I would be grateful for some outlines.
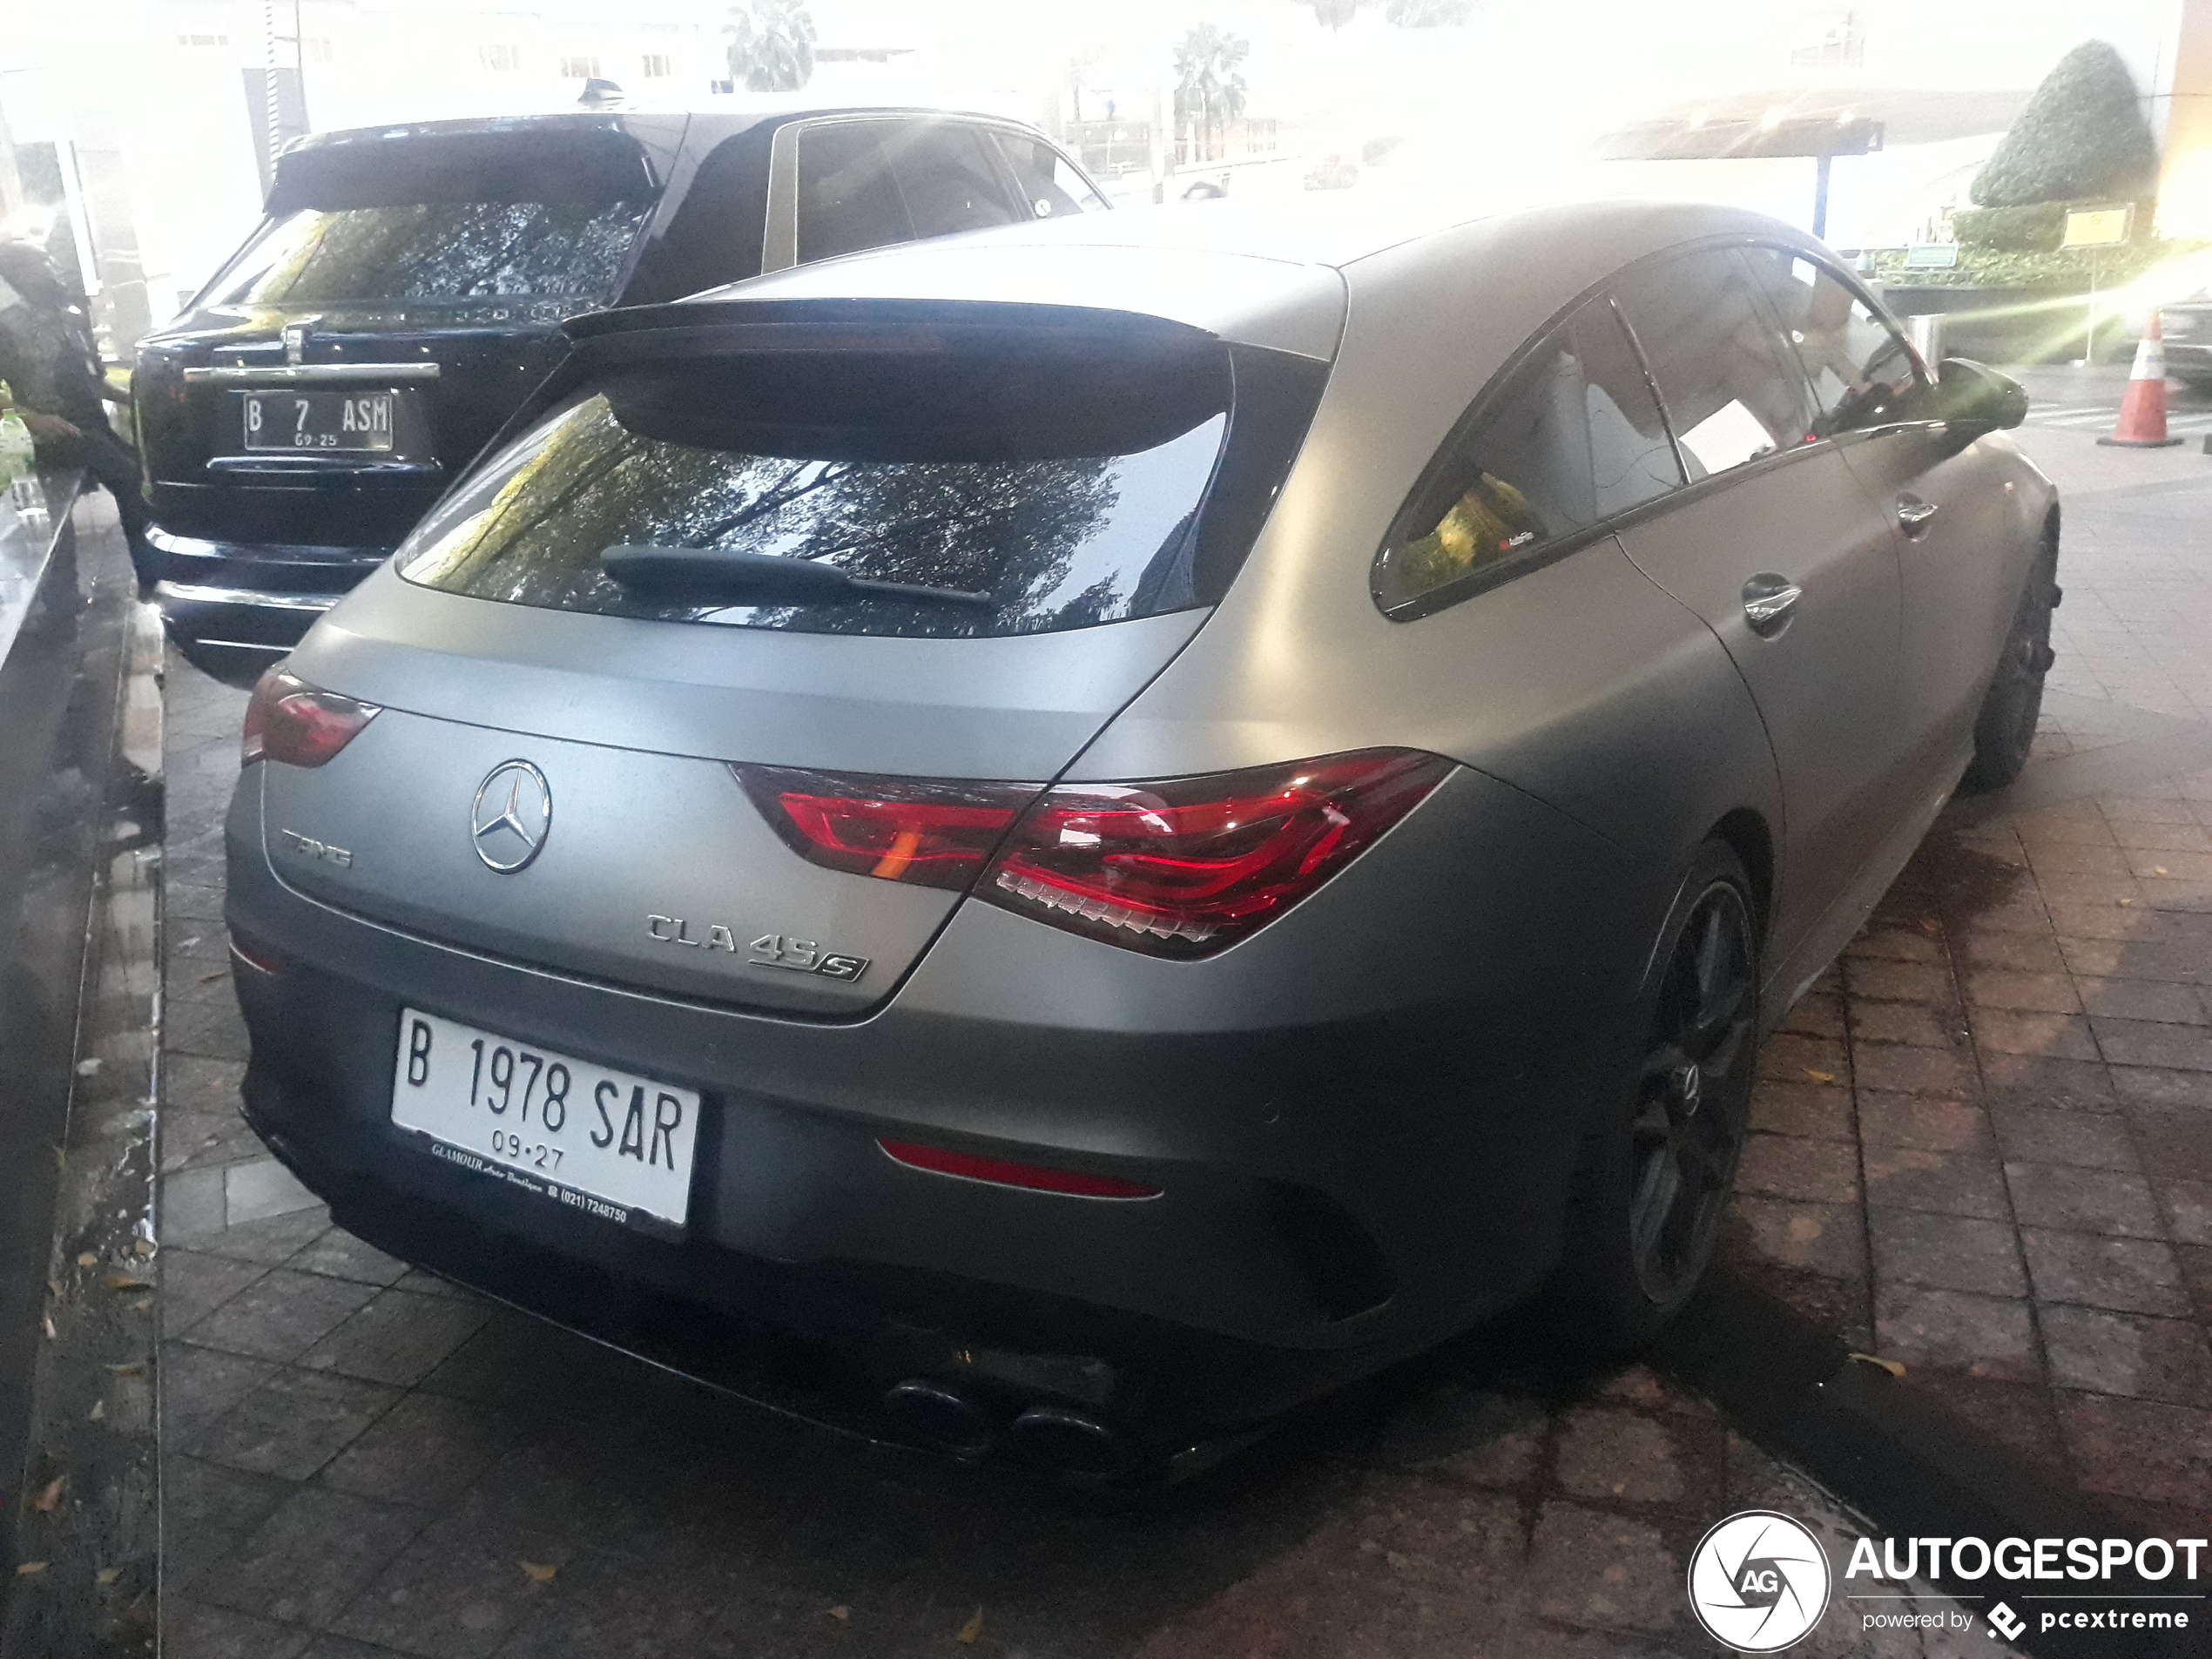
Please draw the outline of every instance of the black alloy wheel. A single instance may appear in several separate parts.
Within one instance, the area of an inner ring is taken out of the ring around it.
[[[1733,882],[1719,879],[1695,901],[1662,983],[1654,1035],[1640,1070],[1637,1109],[1631,1121],[1629,1238],[1630,1261],[1643,1294],[1655,1305],[1672,1306],[1684,1298],[1709,1257],[1742,1145],[1749,1075],[1755,1059],[1756,958],[1751,923],[1742,892]]]
[[[1551,1326],[1569,1348],[1589,1357],[1610,1359],[1633,1351],[1658,1335],[1689,1301],[1714,1250],[1743,1143],[1757,1050],[1761,940],[1748,875],[1732,848],[1713,840],[1697,849],[1653,955],[1662,967],[1650,988],[1614,1091],[1598,1108],[1585,1134],[1575,1177],[1560,1264],[1546,1293]]]
[[[2003,788],[2015,780],[2027,762],[2039,722],[2047,673],[2056,657],[2050,644],[2052,614],[2061,596],[2055,581],[2057,550],[2054,534],[2046,537],[2033,566],[1974,728],[1974,754],[1962,779],[1966,787],[1978,792]]]

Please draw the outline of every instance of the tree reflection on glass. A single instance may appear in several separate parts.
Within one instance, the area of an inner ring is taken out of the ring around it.
[[[401,563],[409,580],[479,597],[552,608],[813,631],[945,637],[1035,632],[1110,621],[1164,607],[1136,603],[1175,584],[1144,579],[1154,561],[1179,557],[1186,523],[1210,473],[1224,422],[1218,416],[1146,455],[1141,473],[1124,457],[982,462],[865,462],[768,457],[652,440],[623,428],[603,396],[588,396],[556,415],[424,525]],[[824,562],[860,577],[989,594],[989,608],[868,598],[840,604],[676,605],[639,597],[613,583],[598,563],[603,549],[619,544],[709,548]]]
[[[273,226],[241,262],[217,299],[221,303],[287,305],[414,299],[458,299],[506,295],[610,297],[622,260],[650,207],[649,202],[445,202],[297,212]]]

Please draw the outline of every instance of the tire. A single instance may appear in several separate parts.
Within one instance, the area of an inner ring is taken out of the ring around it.
[[[2046,534],[2031,570],[1974,727],[1974,753],[1962,778],[1962,787],[1972,792],[1986,792],[2006,787],[2017,779],[2027,764],[2037,728],[2047,671],[2056,657],[2049,644],[2052,614],[2061,593],[2055,582],[2057,551],[2055,535]]]
[[[1698,849],[1653,959],[1665,965],[1644,1006],[1641,1045],[1614,1097],[1601,1107],[1583,1142],[1573,1184],[1562,1259],[1548,1293],[1553,1327],[1576,1351],[1609,1356],[1632,1351],[1657,1336],[1688,1302],[1710,1260],[1743,1147],[1757,1057],[1760,940],[1750,884],[1740,860],[1726,844],[1709,840]]]

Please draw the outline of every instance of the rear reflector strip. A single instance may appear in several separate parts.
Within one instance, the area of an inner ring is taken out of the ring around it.
[[[904,1142],[878,1140],[879,1147],[894,1160],[912,1168],[992,1184],[1086,1197],[1129,1200],[1162,1197],[1162,1190],[1109,1177],[1032,1165]]]

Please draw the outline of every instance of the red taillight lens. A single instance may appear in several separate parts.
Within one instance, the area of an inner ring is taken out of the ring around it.
[[[312,687],[280,667],[271,667],[257,682],[246,713],[242,738],[242,765],[268,759],[303,767],[320,767],[341,752],[381,711],[379,706]]]
[[[1011,833],[976,895],[995,904],[1130,948],[1182,957],[1207,954],[1251,934],[1306,895],[1396,823],[1448,773],[1453,763],[1426,753],[1393,750],[1361,752],[1263,769],[1151,784],[1061,786],[1046,792]]]
[[[789,846],[812,862],[854,873],[955,890],[968,889],[1022,809],[1040,792],[1037,785],[948,782],[837,775],[797,770],[746,765],[733,768],[748,793]]]
[[[1306,895],[1395,824],[1453,769],[1453,762],[1418,752],[1383,749],[1250,771],[1142,784],[1036,785],[928,781],[846,776],[750,765],[732,768],[765,817],[792,848],[814,863],[856,873],[966,892],[1018,913],[1129,948],[1183,958],[1207,954],[1245,936]]]
[[[879,1140],[880,1149],[896,1162],[921,1170],[997,1184],[1096,1198],[1143,1199],[1160,1197],[1163,1190],[1110,1177],[1035,1165],[900,1141]]]

